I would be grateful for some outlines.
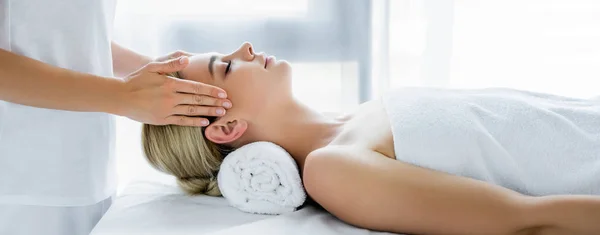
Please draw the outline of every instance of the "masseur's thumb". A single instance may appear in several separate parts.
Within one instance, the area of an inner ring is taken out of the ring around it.
[[[162,62],[153,62],[147,65],[147,67],[146,67],[149,72],[162,73],[160,74],[177,72],[183,69],[187,66],[189,62],[189,58],[187,56],[183,56],[181,57],[169,60]]]

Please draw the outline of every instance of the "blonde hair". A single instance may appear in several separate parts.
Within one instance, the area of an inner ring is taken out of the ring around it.
[[[205,138],[204,134],[205,128],[201,127],[191,127],[171,125],[160,126],[144,124],[142,130],[142,144],[145,155],[149,163],[156,169],[176,177],[178,185],[187,193],[191,195],[204,194],[212,196],[221,196],[216,177],[221,163],[224,157],[234,149],[227,146],[216,144]],[[212,124],[215,118],[211,118],[207,117]],[[177,73],[169,75],[179,77]]]

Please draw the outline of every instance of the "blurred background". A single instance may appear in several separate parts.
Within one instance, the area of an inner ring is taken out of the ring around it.
[[[379,97],[383,93],[397,87],[418,86],[459,88],[507,87],[584,98],[600,95],[600,19],[600,1],[594,0],[363,0],[118,0],[114,40],[141,53],[151,56],[163,55],[179,49],[199,53],[214,51],[224,53],[233,52],[244,40],[252,43],[256,49],[289,61],[293,64],[293,90],[299,99],[324,112],[349,112],[362,102]],[[133,179],[152,172],[142,155],[140,140],[141,124],[119,116],[117,123],[117,153],[120,189]]]

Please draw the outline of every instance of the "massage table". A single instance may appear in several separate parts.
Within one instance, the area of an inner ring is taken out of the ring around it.
[[[235,235],[239,234],[252,235],[267,235],[272,234],[301,235],[308,234],[331,235],[335,234],[356,235],[369,235],[392,234],[366,230],[355,227],[342,222],[323,210],[312,206],[306,206],[297,211],[276,216],[251,214],[242,212],[228,205],[227,200],[221,197],[199,196],[187,196],[177,187],[175,181],[172,177],[156,172],[151,176],[147,176],[143,179],[133,180],[114,200],[113,204],[91,233],[91,235],[203,235]]]

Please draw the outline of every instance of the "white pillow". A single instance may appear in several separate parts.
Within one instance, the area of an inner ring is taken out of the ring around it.
[[[244,146],[230,153],[224,160],[219,171],[217,180],[221,192],[231,205],[245,212],[261,214],[278,214],[295,211],[299,207],[305,202],[306,196],[297,165],[291,155],[281,147],[275,144],[268,142],[256,142]]]

